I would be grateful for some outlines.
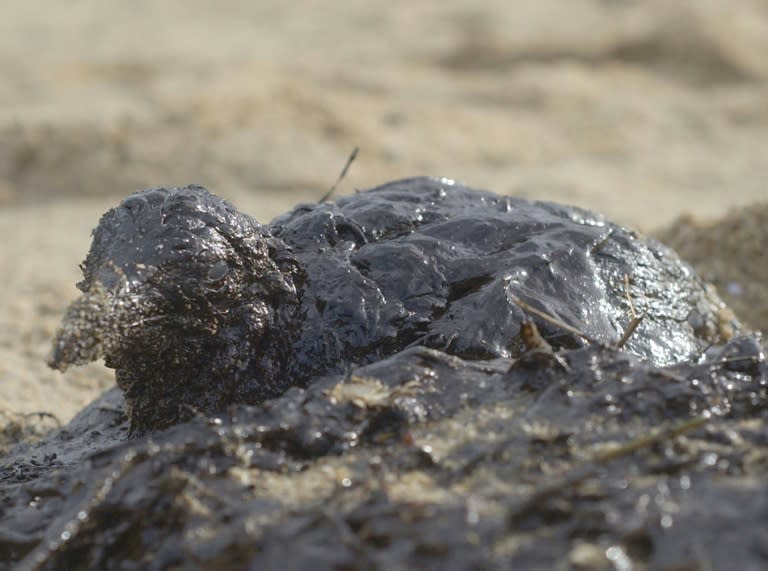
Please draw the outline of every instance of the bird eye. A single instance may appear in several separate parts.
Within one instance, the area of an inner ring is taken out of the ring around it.
[[[217,282],[223,279],[227,275],[228,271],[228,267],[225,261],[221,260],[213,264],[210,268],[208,272],[208,279],[212,282]]]

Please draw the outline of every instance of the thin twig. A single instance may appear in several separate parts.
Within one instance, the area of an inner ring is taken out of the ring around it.
[[[720,360],[704,362],[700,364],[707,366],[720,366],[732,363],[747,362],[759,363],[763,361],[759,356],[753,355],[748,355],[744,356],[739,356],[720,359]]]
[[[592,344],[600,344],[597,340],[591,337],[574,327],[557,318],[550,315],[532,306],[513,294],[509,293],[508,295],[514,303],[523,310],[537,316],[545,321],[581,338]]]
[[[625,293],[630,310],[631,316],[633,320],[637,318],[638,314],[632,299],[630,289],[630,278],[629,274],[625,273],[624,276],[624,281]]]
[[[336,181],[331,187],[319,201],[320,204],[326,202],[332,195],[335,191],[337,187],[346,175],[349,168],[356,158],[359,151],[359,147],[355,147],[349,156],[346,163],[343,168],[339,176]]]
[[[645,317],[645,314],[638,314],[631,295],[630,284],[630,275],[626,273],[624,275],[624,286],[626,299],[630,310],[631,320],[624,332],[622,336],[616,344],[616,348],[621,349],[630,338]]]
[[[710,421],[710,416],[703,415],[690,418],[678,424],[653,431],[622,444],[615,448],[598,453],[593,458],[595,462],[602,463],[609,462],[637,451],[692,431],[701,427]]]
[[[591,247],[590,252],[593,255],[599,252],[608,242],[612,236],[614,231],[611,228],[601,240]]]
[[[616,344],[616,348],[621,349],[626,343],[630,338],[645,317],[645,314],[641,314],[633,318],[625,330],[622,336]]]

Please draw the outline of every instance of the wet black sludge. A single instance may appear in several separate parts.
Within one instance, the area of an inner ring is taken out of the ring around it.
[[[103,217],[84,267],[83,296],[68,313],[52,361],[59,367],[103,356],[116,371],[119,386],[86,409],[68,426],[9,452],[0,470],[0,569],[117,568],[449,568],[659,568],[703,565],[759,568],[765,564],[765,489],[767,368],[760,338],[744,334],[713,292],[668,249],[583,210],[496,196],[437,179],[408,179],[324,205],[300,207],[264,227],[199,188],[156,190],[134,196]],[[531,318],[557,358],[538,358],[520,337],[520,323]],[[646,316],[621,349],[615,347],[635,314]]]

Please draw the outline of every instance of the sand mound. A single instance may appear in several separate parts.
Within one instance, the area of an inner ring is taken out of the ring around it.
[[[741,319],[756,329],[768,331],[768,225],[768,202],[733,211],[721,219],[713,221],[698,221],[690,216],[684,216],[671,225],[657,233],[658,238],[675,249],[681,256],[692,264],[704,279],[714,284],[722,296]]]

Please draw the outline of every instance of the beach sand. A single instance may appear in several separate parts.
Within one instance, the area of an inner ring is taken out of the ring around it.
[[[256,3],[237,0],[142,2],[9,3],[0,22],[0,329],[0,425],[45,410],[63,423],[113,381],[112,372],[97,364],[60,374],[45,367],[50,341],[67,303],[75,297],[79,268],[100,215],[122,197],[142,187],[201,183],[264,222],[298,202],[317,200],[334,181],[353,147],[361,152],[338,190],[341,195],[400,177],[426,174],[448,177],[501,193],[581,205],[646,232],[657,232],[703,272],[753,327],[768,328],[766,233],[768,189],[768,10],[761,0],[608,1],[589,0],[522,2],[397,1],[381,4],[336,1],[298,5],[269,0]]]

